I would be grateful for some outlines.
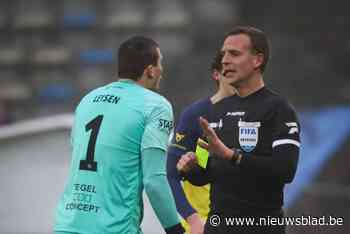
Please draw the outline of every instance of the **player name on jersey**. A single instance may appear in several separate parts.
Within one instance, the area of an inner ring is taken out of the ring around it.
[[[113,95],[98,95],[94,97],[93,102],[106,102],[114,104],[117,104],[121,98],[117,96]]]

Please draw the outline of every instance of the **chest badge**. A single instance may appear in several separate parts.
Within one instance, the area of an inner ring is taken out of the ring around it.
[[[253,151],[256,146],[258,142],[258,131],[261,124],[260,122],[248,122],[240,121],[238,122],[239,132],[239,143],[241,147],[245,152],[249,152]]]

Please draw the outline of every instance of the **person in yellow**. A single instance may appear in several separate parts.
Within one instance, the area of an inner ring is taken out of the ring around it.
[[[211,67],[211,77],[217,82],[218,88],[217,92],[213,96],[203,98],[191,104],[181,113],[180,118],[176,126],[175,133],[171,143],[168,149],[167,166],[167,177],[175,199],[177,209],[179,213],[184,219],[182,223],[188,234],[203,234],[204,226],[209,210],[209,195],[210,185],[206,185],[201,187],[195,186],[187,181],[182,181],[182,177],[176,169],[176,165],[181,156],[187,152],[191,151],[196,153],[200,165],[205,167],[208,155],[207,151],[197,145],[198,140],[203,136],[198,120],[200,116],[206,117],[210,114],[211,110],[214,106],[224,102],[225,98],[230,96],[235,95],[235,89],[226,82],[225,77],[221,75],[222,66],[221,61],[223,56],[218,52],[213,61]],[[211,124],[213,128],[220,127],[220,122]]]

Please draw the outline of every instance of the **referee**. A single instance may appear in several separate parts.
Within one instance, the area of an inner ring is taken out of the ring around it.
[[[187,181],[181,182],[182,178],[176,168],[177,163],[183,154],[189,151],[196,151],[198,139],[204,134],[199,124],[198,119],[201,115],[207,117],[207,114],[211,112],[212,107],[224,103],[226,98],[235,94],[235,89],[226,82],[226,78],[222,76],[222,55],[220,49],[216,54],[211,65],[211,73],[212,79],[216,81],[217,87],[217,92],[210,97],[204,97],[188,106],[181,114],[179,120],[176,125],[175,133],[171,144],[168,148],[167,159],[167,175],[170,186],[172,190],[178,212],[183,218],[182,224],[185,229],[187,234],[203,234],[204,224],[209,211],[209,197],[210,185],[200,186],[193,185]]]
[[[236,88],[239,98],[228,97],[224,105],[215,106],[207,119],[201,117],[199,121],[207,141],[200,144],[211,153],[206,169],[199,167],[196,162],[196,158],[193,152],[185,153],[177,163],[177,168],[191,184],[200,185],[211,183],[210,200],[211,204],[207,222],[205,226],[205,233],[243,233],[247,234],[258,233],[281,234],[285,233],[285,226],[283,220],[283,190],[286,183],[292,182],[297,166],[300,144],[299,135],[300,129],[295,111],[286,100],[266,87],[263,80],[263,75],[269,56],[269,45],[266,35],[261,30],[247,26],[241,26],[233,29],[225,38],[222,50],[223,73],[232,86]],[[214,215],[218,215],[221,219],[220,225],[213,225],[209,218]],[[276,218],[278,225],[268,225],[260,220]],[[224,221],[228,218],[239,218],[242,222],[234,222],[229,225]],[[220,128],[213,129],[209,123],[222,123]],[[254,220],[253,225],[243,218],[249,218]]]

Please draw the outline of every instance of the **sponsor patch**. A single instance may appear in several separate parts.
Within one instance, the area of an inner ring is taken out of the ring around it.
[[[171,121],[163,119],[159,119],[158,129],[159,128],[161,130],[165,130],[169,133],[170,133],[173,127],[173,121]]]
[[[288,134],[292,134],[297,133],[299,132],[297,123],[295,122],[288,122],[284,124],[288,125],[286,126],[290,128]]]
[[[185,134],[176,133],[175,139],[177,143],[181,142],[185,136]]]
[[[223,126],[223,120],[221,119],[220,118],[219,122],[215,122],[209,123],[209,127],[213,128],[213,129],[217,128],[221,129]]]

